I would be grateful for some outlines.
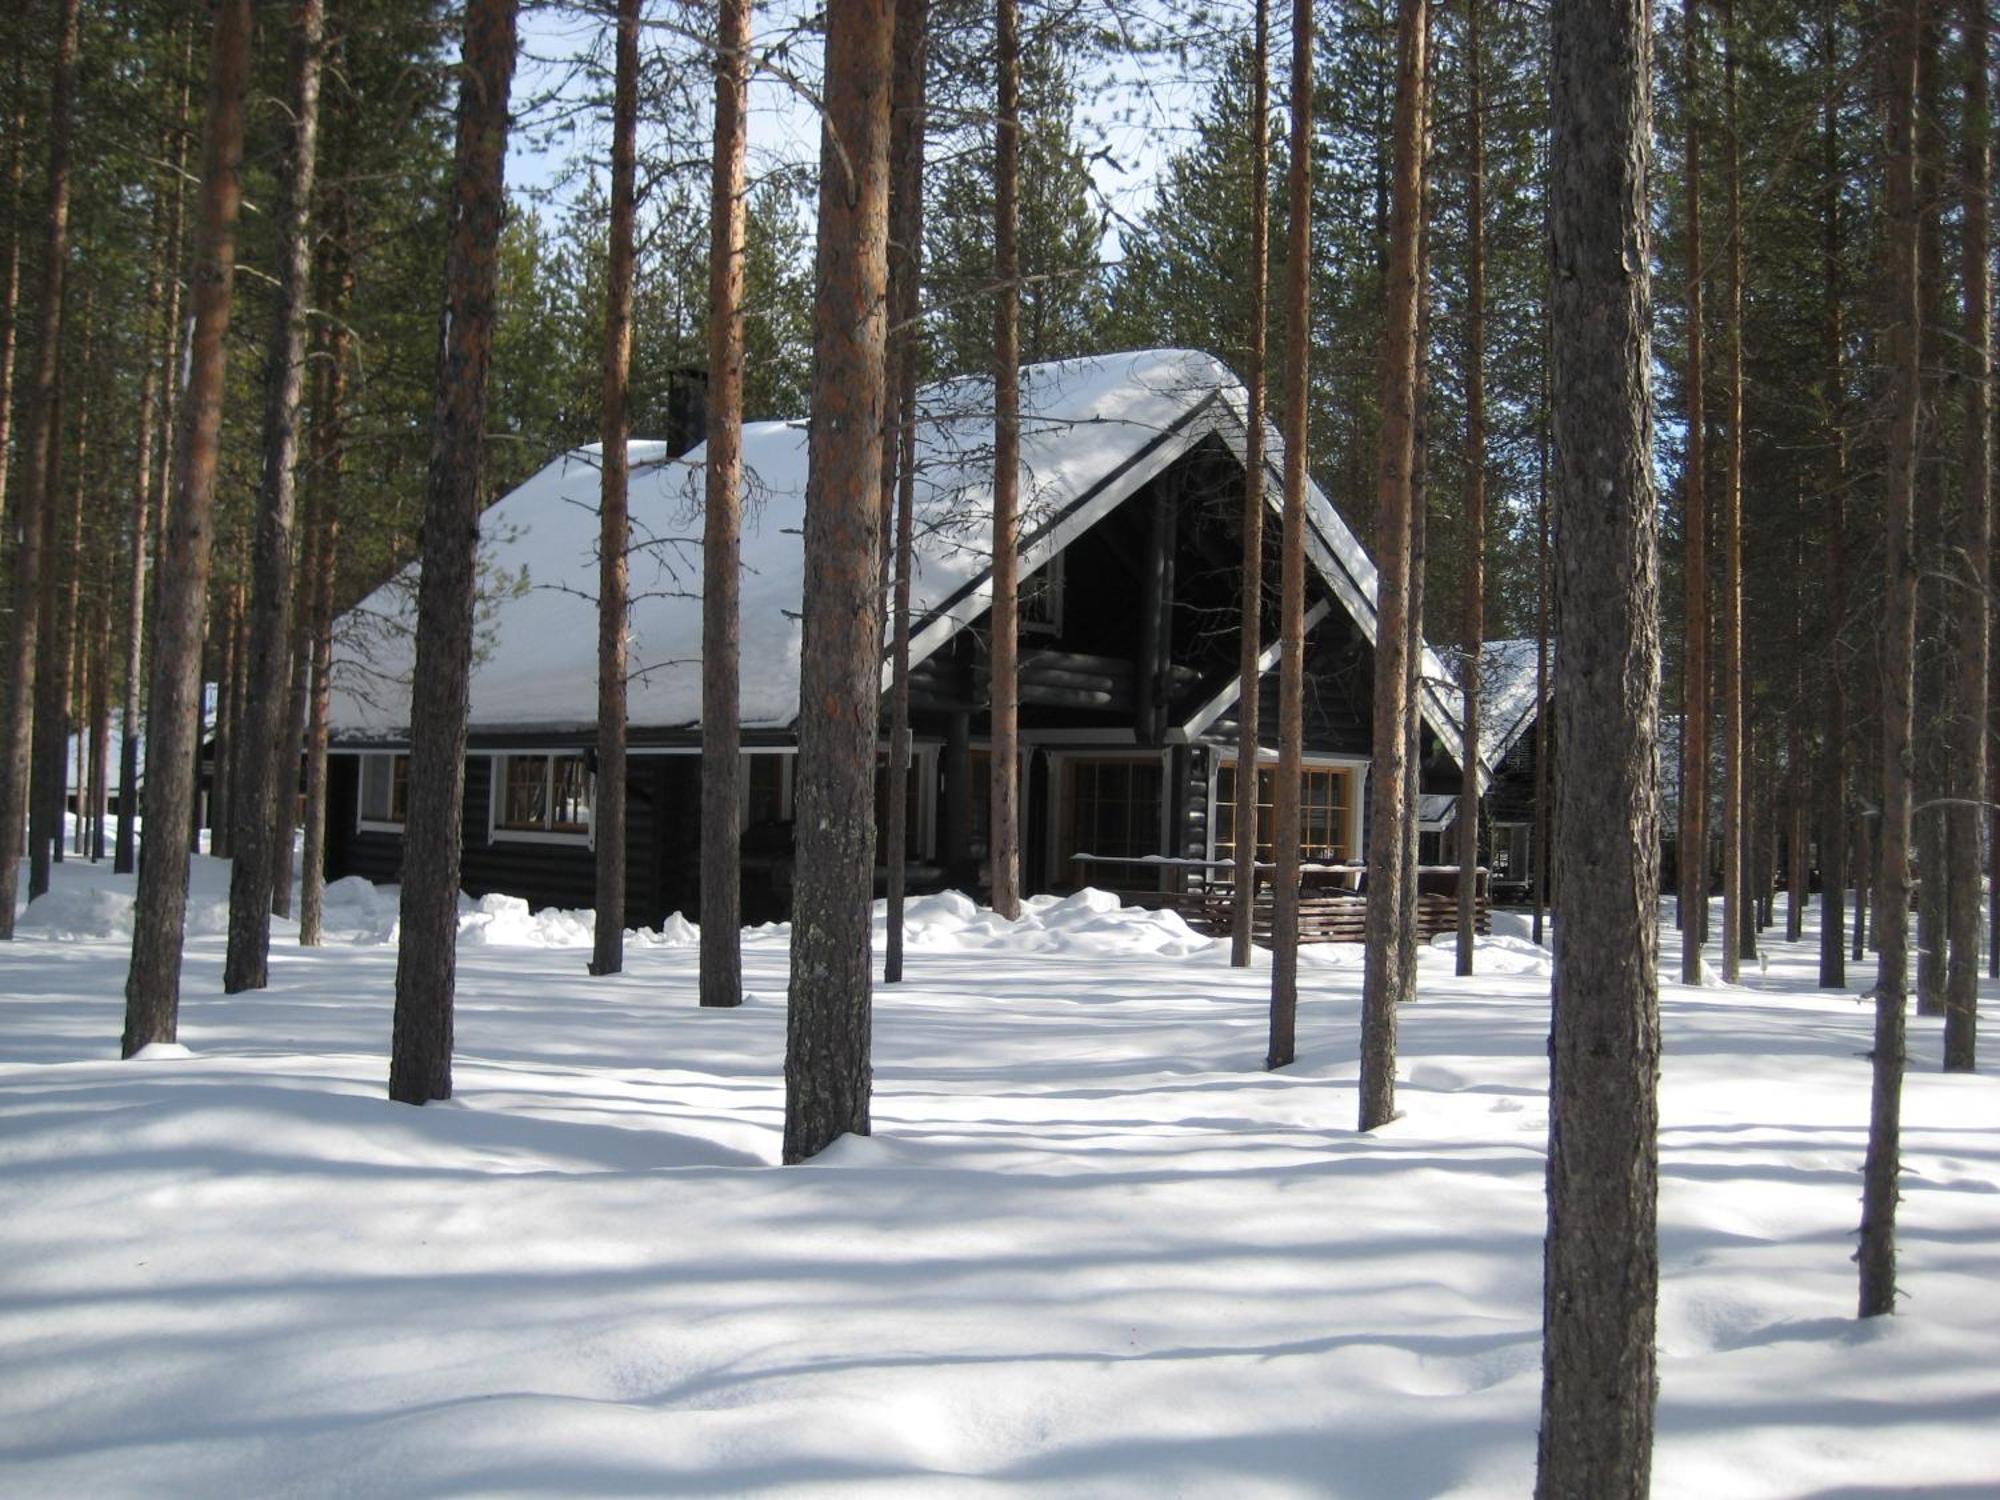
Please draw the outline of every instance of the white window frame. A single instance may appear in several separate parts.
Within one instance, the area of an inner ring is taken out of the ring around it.
[[[502,809],[506,792],[506,763],[515,759],[538,759],[543,760],[548,807],[554,807],[554,763],[558,760],[577,759],[588,765],[587,753],[582,749],[568,750],[527,749],[516,751],[497,751],[489,754],[488,842],[536,843],[572,847],[594,847],[596,785],[596,774],[587,772],[591,795],[585,828],[582,832],[559,831],[553,829],[531,830],[508,827],[502,824]]]
[[[407,825],[404,820],[372,818],[368,816],[368,794],[367,781],[370,764],[378,762],[385,764],[390,777],[391,805],[393,809],[393,782],[395,762],[399,759],[405,762],[405,774],[407,778],[408,751],[370,751],[361,753],[356,757],[359,764],[357,782],[356,831],[402,833]]]
[[[1340,753],[1320,754],[1308,753],[1301,756],[1302,767],[1309,769],[1339,769],[1354,772],[1353,805],[1347,810],[1347,848],[1358,853],[1362,848],[1363,817],[1368,795],[1371,757]],[[1236,747],[1218,745],[1213,747],[1209,760],[1207,789],[1210,813],[1207,823],[1207,858],[1212,861],[1233,855],[1233,850],[1221,850],[1216,843],[1216,818],[1214,814],[1220,771],[1225,762],[1234,766],[1237,760]],[[1276,766],[1278,759],[1277,752],[1260,746],[1257,758],[1259,767]]]

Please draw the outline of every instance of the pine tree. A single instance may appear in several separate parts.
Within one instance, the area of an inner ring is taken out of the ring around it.
[[[1251,960],[1256,900],[1260,769],[1260,711],[1264,617],[1265,451],[1267,415],[1267,302],[1269,254],[1269,0],[1256,0],[1254,10],[1249,123],[1250,227],[1246,278],[1250,287],[1243,371],[1246,391],[1245,430],[1245,480],[1241,522],[1242,546],[1238,697],[1238,739],[1235,784],[1233,868],[1234,888],[1231,963],[1246,968]],[[1270,1056],[1290,1050],[1274,1035]]]
[[[742,468],[741,451],[745,358],[742,309],[745,265],[744,200],[749,22],[750,0],[725,0],[721,7],[716,62],[716,95],[710,230],[710,385],[704,527],[700,997],[702,1005],[727,1007],[741,1004],[740,775],[740,551]]]
[[[1309,441],[1309,362],[1311,314],[1310,245],[1312,214],[1313,158],[1309,147],[1313,126],[1313,6],[1310,0],[1294,0],[1291,73],[1290,154],[1288,165],[1288,247],[1284,286],[1285,361],[1283,431],[1284,453],[1280,572],[1279,746],[1274,776],[1272,841],[1274,852],[1270,1028],[1265,1067],[1274,1070],[1295,1061],[1298,924],[1301,836],[1300,794],[1303,744],[1304,519]]]
[[[55,391],[59,367],[71,180],[70,154],[78,36],[78,0],[61,0],[50,112],[48,186],[44,227],[43,282],[38,341],[29,383],[21,398],[19,483],[9,505],[13,546],[13,625],[0,750],[0,894],[0,940],[13,937],[19,870],[14,853],[21,845],[31,789],[33,719],[39,651],[39,611],[47,527],[49,455],[55,440]]]
[[[508,125],[507,106],[515,59],[515,0],[469,0],[465,19],[464,62],[445,278],[446,299],[437,377],[416,638],[415,678],[425,689],[413,697],[394,1029],[389,1084],[391,1099],[415,1105],[450,1097],[457,907],[477,537],[499,237],[504,208],[502,172]]]
[[[602,425],[600,489],[597,771],[591,812],[595,860],[595,925],[590,973],[599,976],[622,971],[626,873],[627,702],[626,692],[628,609],[628,393],[630,376],[639,21],[639,0],[619,0],[615,21],[615,70],[610,215],[602,353]]]
[[[997,96],[994,157],[994,274],[992,361],[995,406],[994,427],[990,633],[990,755],[989,884],[993,909],[1007,920],[1018,919],[1020,867],[1018,716],[1018,513],[1020,420],[1019,375],[1020,284],[1018,194],[1020,175],[1020,64],[1017,0],[998,0],[996,54]]]
[[[880,696],[879,546],[888,149],[894,8],[887,0],[838,0],[829,10],[819,220],[815,384],[809,446],[800,702],[797,778],[797,866],[787,1017],[785,1163],[804,1162],[847,1133],[868,1134],[870,1084],[870,925],[873,855],[872,782]]]
[[[200,712],[200,642],[214,537],[214,499],[234,271],[251,29],[250,0],[223,0],[216,8],[209,71],[191,294],[193,321],[181,432],[177,439],[174,483],[160,556],[143,805],[144,826],[154,831],[142,843],[122,1053],[128,1057],[152,1043],[175,1041],[189,860],[178,831],[190,827]]]
[[[889,265],[891,390],[885,435],[885,513],[893,511],[891,712],[887,798],[885,983],[901,982],[903,974],[910,738],[911,592],[913,557],[920,313],[928,44],[928,0],[897,0],[890,150]]]
[[[1863,1174],[1863,1208],[1857,1259],[1860,1270],[1859,1316],[1892,1314],[1896,1292],[1895,1214],[1900,1166],[1900,1103],[1909,979],[1910,842],[1913,806],[1909,772],[1913,730],[1912,680],[1916,645],[1917,591],[1913,528],[1920,390],[1919,212],[1915,173],[1915,98],[1924,10],[1923,0],[1904,0],[1886,15],[1885,198],[1888,240],[1889,380],[1881,691],[1883,780],[1876,929],[1879,950],[1868,1144]]]
[[[1543,1500],[1647,1495],[1656,1398],[1658,978],[1657,899],[1659,626],[1649,373],[1651,320],[1647,207],[1650,41],[1645,0],[1559,0],[1553,12],[1551,206],[1558,609],[1564,632],[1556,665],[1559,720],[1556,921],[1560,936],[1554,970],[1541,1418],[1536,1493]]]
[[[1367,956],[1363,990],[1360,1128],[1369,1131],[1393,1119],[1397,1005],[1411,990],[1413,979],[1398,961],[1399,927],[1404,919],[1406,793],[1410,665],[1408,627],[1412,578],[1410,543],[1418,370],[1419,273],[1423,187],[1427,12],[1426,0],[1400,0],[1398,12],[1398,65],[1387,308],[1382,377],[1382,426],[1378,450],[1376,687],[1368,846]]]
[[[306,307],[312,263],[310,217],[317,160],[320,80],[324,35],[324,0],[297,0],[293,7],[291,134],[285,175],[277,307],[265,365],[264,455],[256,527],[250,654],[237,798],[224,990],[231,993],[266,986],[273,884],[277,866],[275,802],[280,784],[288,801],[296,784],[296,761],[279,761],[289,697],[296,475],[305,363]]]

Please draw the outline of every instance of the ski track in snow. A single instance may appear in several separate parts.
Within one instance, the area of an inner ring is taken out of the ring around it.
[[[416,1111],[383,1098],[394,974],[394,894],[345,881],[331,894],[327,948],[298,950],[292,925],[276,922],[268,992],[220,996],[225,864],[197,859],[179,1043],[118,1063],[130,882],[71,860],[0,961],[0,1491],[11,1495],[1522,1496],[1532,1487],[1538,1392],[1548,961],[1504,915],[1472,981],[1453,978],[1448,947],[1425,953],[1418,1003],[1401,1016],[1400,1120],[1370,1137],[1354,1132],[1359,949],[1307,950],[1295,1069],[1264,1074],[1267,969],[1242,972],[1175,918],[1117,909],[1101,896],[1038,902],[1013,926],[955,896],[912,905],[908,982],[876,993],[874,1137],[845,1139],[813,1165],[780,1170],[786,932],[747,931],[743,1009],[699,1008],[693,927],[633,936],[622,977],[586,978],[590,917],[468,901],[461,922],[455,1099]],[[1812,990],[1817,940],[1775,941],[1745,989],[1663,987],[1659,1496],[2000,1496],[2000,1083],[1939,1075],[1939,1022],[1912,1018],[1898,1317],[1858,1324],[1851,1253],[1868,1098],[1869,1005]]]

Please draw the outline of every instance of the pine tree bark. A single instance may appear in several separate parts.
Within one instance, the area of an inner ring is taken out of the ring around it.
[[[1407,766],[1409,551],[1416,390],[1425,62],[1427,0],[1398,0],[1398,81],[1394,117],[1394,162],[1385,321],[1376,533],[1379,541],[1373,756],[1368,844],[1367,938],[1361,1025],[1360,1130],[1372,1130],[1395,1117],[1396,1004],[1407,988],[1397,953],[1403,913],[1405,803]]]
[[[1558,0],[1552,18],[1550,219],[1553,259],[1557,568],[1562,650],[1556,662],[1559,754],[1556,910],[1542,1392],[1536,1495],[1598,1500],[1647,1495],[1656,1397],[1658,980],[1657,976],[1659,607],[1649,383],[1650,316],[1648,207],[1650,38],[1645,0]]]
[[[10,472],[20,285],[21,247],[25,232],[26,218],[23,191],[28,90],[25,49],[16,50],[13,77],[13,107],[9,113],[7,183],[7,258],[4,284],[0,286],[0,518],[11,518],[6,505]],[[10,527],[0,533],[11,539],[14,533]]]
[[[195,770],[199,755],[201,642],[214,535],[214,498],[233,281],[251,25],[250,0],[220,0],[216,8],[203,135],[203,168],[197,203],[196,242],[190,277],[194,320],[173,485],[159,560],[143,806],[145,825],[152,833],[142,841],[122,1051],[126,1058],[152,1043],[175,1041],[189,865],[182,833],[190,827]]]
[[[591,815],[595,858],[595,920],[590,974],[609,975],[622,972],[626,874],[628,561],[629,516],[628,485],[629,392],[632,345],[636,136],[639,16],[639,0],[618,0],[615,24],[615,70],[605,317],[602,350],[602,380],[598,626],[598,685],[597,766]]]
[[[311,545],[309,624],[311,671],[306,730],[306,787],[300,885],[300,945],[319,946],[323,933],[333,616],[342,503],[346,369],[350,334],[343,313],[351,298],[351,259],[345,251],[350,227],[344,197],[334,204],[334,231],[324,261],[328,319],[320,378],[320,394],[313,435],[317,499]]]
[[[247,636],[246,691],[239,706],[229,925],[223,980],[225,994],[266,987],[276,859],[278,746],[283,743],[290,696],[297,465],[312,254],[310,221],[317,155],[321,63],[324,45],[324,0],[295,0],[292,10],[290,138],[284,175],[277,301],[264,372],[263,462],[254,545],[252,595]]]
[[[992,553],[989,860],[992,909],[1010,921],[1019,917],[1020,905],[1018,690],[1019,289],[1018,222],[1019,132],[1019,45],[1017,0],[997,0],[997,106],[995,126],[995,421]]]
[[[389,1098],[413,1105],[450,1097],[461,827],[486,400],[496,296],[498,243],[505,210],[502,170],[508,130],[508,101],[515,61],[516,0],[468,0],[446,259],[444,311],[425,515],[414,678],[424,689],[412,696],[408,794]]]
[[[1819,816],[1821,911],[1819,986],[1828,990],[1846,986],[1846,928],[1849,810],[1848,787],[1848,676],[1858,666],[1847,646],[1847,448],[1840,203],[1842,184],[1837,101],[1829,94],[1822,115],[1822,276],[1825,301],[1825,406],[1828,421],[1826,494],[1827,554],[1826,560],[1827,614],[1824,655],[1827,666]],[[1822,64],[1829,79],[1839,69],[1835,5],[1828,3],[1822,22]]]
[[[926,123],[925,77],[928,60],[928,0],[899,0],[896,11],[890,149],[889,264],[891,394],[885,445],[894,444],[894,462],[884,462],[885,503],[893,471],[892,645],[886,862],[887,872],[884,982],[893,984],[903,979],[910,761],[910,601],[913,565],[918,362],[923,220],[923,175]]]
[[[1924,0],[1901,0],[1886,16],[1886,179],[1889,371],[1881,692],[1883,789],[1875,928],[1879,955],[1872,1067],[1870,1126],[1863,1175],[1863,1208],[1857,1259],[1860,1270],[1859,1316],[1892,1314],[1896,1295],[1895,1214],[1900,1166],[1900,1109],[1909,979],[1909,849],[1912,823],[1913,677],[1916,642],[1917,589],[1913,518],[1921,377],[1918,224],[1914,168],[1915,143],[1914,102]]]
[[[1232,967],[1248,967],[1252,954],[1257,873],[1260,761],[1261,662],[1264,612],[1265,432],[1267,399],[1269,218],[1269,76],[1270,0],[1254,0],[1250,128],[1251,217],[1246,368],[1245,480],[1241,520],[1242,546],[1237,756],[1234,789]]]
[[[1481,0],[1468,0],[1466,52],[1468,74],[1467,323],[1466,414],[1465,582],[1462,609],[1462,660],[1464,717],[1461,761],[1463,772],[1459,802],[1460,865],[1456,971],[1461,977],[1474,974],[1479,854],[1479,749],[1484,612],[1484,559],[1486,539],[1485,286],[1485,161],[1483,48],[1480,30]]]
[[[796,871],[787,1030],[784,1162],[804,1162],[845,1133],[868,1134],[871,1078],[870,932],[873,860],[872,782],[881,682],[879,550],[887,240],[888,157],[894,17],[892,0],[833,0],[828,16],[815,310],[815,374],[810,428],[797,784]]]
[[[1948,942],[1949,851],[1945,802],[1951,782],[1949,761],[1952,678],[1947,640],[1957,603],[1946,598],[1945,374],[1952,361],[1943,324],[1945,287],[1942,209],[1944,197],[1944,131],[1940,116],[1941,87],[1940,18],[1949,7],[1944,0],[1930,0],[1924,12],[1918,56],[1914,133],[1918,237],[1919,357],[1921,369],[1913,527],[1918,604],[1913,714],[1913,832],[1917,913],[1915,966],[1917,1015],[1944,1016]]]
[[[1687,371],[1685,381],[1687,428],[1684,468],[1683,562],[1684,610],[1682,783],[1680,792],[1678,858],[1682,983],[1699,985],[1709,892],[1708,821],[1710,746],[1709,711],[1708,501],[1706,488],[1705,329],[1701,180],[1702,147],[1699,0],[1686,0],[1682,41],[1685,137]]]
[[[72,111],[78,31],[78,0],[62,0],[49,120],[49,165],[44,237],[42,301],[35,363],[21,401],[19,486],[10,510],[14,563],[13,627],[5,696],[4,744],[0,744],[0,940],[13,937],[19,882],[18,853],[22,844],[32,786],[32,731],[40,642],[39,609],[48,521],[48,468],[55,435],[64,274],[67,257]]]
[[[1988,221],[1991,172],[1990,120],[1990,20],[1986,0],[1964,0],[1963,32],[1965,99],[1960,131],[1960,191],[1963,197],[1961,282],[1965,301],[1960,350],[1965,369],[1962,474],[1963,502],[1958,534],[1963,551],[1951,564],[1963,580],[1966,605],[1957,610],[1956,669],[1952,803],[1946,815],[1949,850],[1949,955],[1945,991],[1944,1070],[1971,1072],[1975,1066],[1980,942],[1981,797],[1985,791],[1989,708],[1987,699],[1990,603],[1981,598],[1991,573],[1992,326]]]
[[[1548,397],[1549,367],[1545,358],[1543,375],[1544,397],[1538,426],[1537,545],[1537,607],[1536,712],[1534,732],[1535,790],[1532,915],[1531,937],[1538,946],[1544,942],[1544,917],[1550,894],[1550,795],[1549,756],[1552,740],[1550,718],[1550,661],[1551,565],[1549,488],[1551,403]]]
[[[742,463],[744,212],[749,0],[723,0],[716,56],[716,116],[710,223],[710,377],[704,529],[704,558],[700,1004],[728,1008],[741,1003],[741,924],[740,551]]]
[[[74,612],[68,605],[77,566],[76,528],[81,516],[74,494],[64,483],[62,448],[65,422],[66,376],[73,372],[59,366],[50,401],[51,432],[44,483],[45,538],[37,634],[38,652],[31,751],[28,899],[32,901],[50,890],[53,862],[61,857],[67,762],[70,673]],[[69,334],[67,314],[58,341]]]
[[[1310,230],[1313,173],[1310,150],[1300,146],[1313,140],[1313,5],[1310,0],[1294,0],[1290,87],[1287,250],[1284,290],[1283,500],[1280,540],[1280,623],[1278,761],[1274,771],[1272,975],[1267,1070],[1289,1065],[1296,1057],[1297,964],[1301,841],[1300,795],[1303,736],[1304,537],[1309,448]]]
[[[303,495],[295,531],[292,598],[286,612],[288,675],[280,732],[273,750],[271,770],[273,795],[270,914],[288,920],[292,914],[300,780],[310,688],[312,538],[318,529],[317,498],[310,488]]]
[[[1425,614],[1427,602],[1431,389],[1432,311],[1429,290],[1433,194],[1427,171],[1420,192],[1416,285],[1418,298],[1415,380],[1411,428],[1409,582],[1405,620],[1404,774],[1403,819],[1400,842],[1403,855],[1402,906],[1396,925],[1398,988],[1393,999],[1397,1008],[1416,999],[1420,870],[1419,857],[1423,723],[1420,708],[1424,680]],[[1421,160],[1429,161],[1432,135],[1431,120],[1436,94],[1436,53],[1430,32],[1434,10],[1426,10],[1425,102],[1421,126]]]
[[[1728,281],[1725,305],[1727,362],[1725,473],[1721,523],[1723,548],[1721,681],[1724,772],[1724,892],[1723,979],[1732,985],[1740,981],[1745,944],[1750,941],[1750,877],[1745,867],[1748,739],[1744,685],[1742,517],[1744,437],[1743,299],[1744,295],[1741,147],[1737,109],[1736,19],[1733,0],[1722,0],[1724,43],[1725,176],[1728,205],[1727,243]]]
[[[232,582],[221,589],[221,627],[214,635],[217,670],[217,704],[213,743],[211,787],[208,803],[209,852],[214,858],[233,858],[233,819],[241,697],[240,692],[244,602],[241,586]],[[232,558],[227,565],[232,571],[237,564]],[[197,764],[199,760],[199,736],[197,740]]]
[[[147,607],[149,548],[153,525],[153,455],[162,365],[149,355],[160,327],[166,280],[174,249],[167,236],[164,200],[156,190],[153,204],[150,266],[144,308],[145,361],[137,420],[137,446],[130,527],[125,669],[120,754],[120,816],[114,851],[114,872],[131,873],[136,866],[136,800]]]

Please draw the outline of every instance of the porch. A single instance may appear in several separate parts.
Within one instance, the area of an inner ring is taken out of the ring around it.
[[[1161,857],[1119,858],[1085,853],[1073,856],[1077,885],[1092,885],[1115,894],[1127,904],[1176,910],[1195,930],[1219,938],[1232,932],[1236,891],[1233,860]],[[1354,863],[1307,863],[1300,869],[1299,940],[1303,943],[1364,942],[1368,904],[1365,865]],[[1457,929],[1461,869],[1455,865],[1419,866],[1416,917],[1419,942]],[[1253,941],[1269,947],[1274,923],[1273,865],[1260,861],[1254,868],[1255,890],[1252,914]],[[1490,934],[1490,871],[1482,866],[1475,877],[1475,929],[1481,934]]]

